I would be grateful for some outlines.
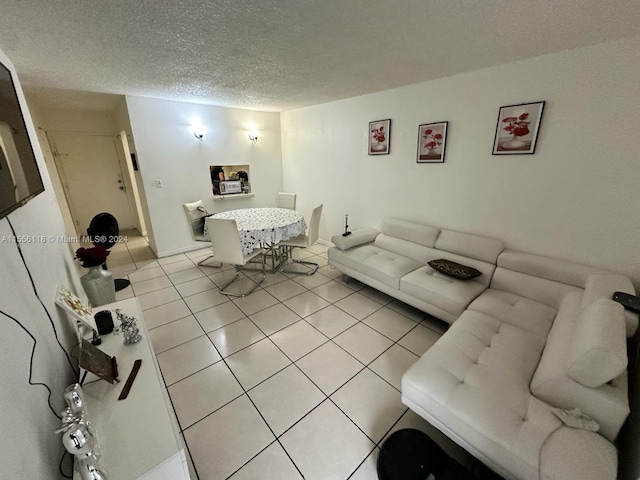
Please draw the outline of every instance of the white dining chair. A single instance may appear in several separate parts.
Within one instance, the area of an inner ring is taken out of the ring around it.
[[[228,296],[240,297],[244,297],[248,295],[252,292],[263,282],[266,277],[264,256],[261,248],[257,248],[247,255],[243,253],[240,237],[236,221],[232,219],[224,219],[209,217],[205,220],[211,241],[215,258],[223,263],[227,263],[235,266],[235,276],[226,284],[218,287],[221,293]],[[256,282],[252,279],[248,277],[250,281],[254,283],[251,289],[243,293],[230,292],[226,289],[238,279],[240,272],[240,268],[259,255],[262,255],[262,277],[260,281]]]
[[[308,232],[308,234],[304,234],[281,241],[278,245],[286,250],[286,255],[290,258],[291,262],[287,262],[281,266],[280,271],[287,273],[312,275],[318,270],[319,266],[317,263],[303,260],[297,260],[293,258],[293,248],[308,248],[315,244],[318,239],[319,233],[319,225],[323,207],[322,203],[313,210]],[[304,272],[293,270],[286,270],[285,266],[292,263],[307,265],[308,271]]]
[[[296,204],[296,194],[294,193],[279,192],[277,196],[277,207],[281,208],[285,208],[295,210]]]
[[[204,232],[205,219],[209,214],[205,208],[202,200],[197,200],[199,201],[183,204],[184,210],[190,225],[190,232],[193,240],[197,242],[207,242],[210,248],[211,242],[205,237]],[[199,266],[213,257],[213,251],[212,254],[204,259],[198,262]],[[208,266],[214,266],[218,267],[222,265],[219,261],[220,265],[205,265]]]

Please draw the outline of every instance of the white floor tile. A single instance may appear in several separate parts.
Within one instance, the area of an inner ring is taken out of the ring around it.
[[[346,479],[354,471],[373,449],[374,445],[334,404],[327,400],[315,409],[283,435],[280,440],[284,447],[307,480]]]
[[[357,292],[335,303],[336,306],[358,319],[361,320],[365,318],[381,308],[381,304]]]
[[[379,375],[398,390],[401,391],[401,378],[408,368],[420,358],[406,349],[396,344],[391,347],[370,364],[369,368]]]
[[[329,340],[327,337],[303,320],[301,320],[296,323],[271,335],[271,339],[291,360],[295,361],[313,350]]]
[[[161,289],[143,295],[137,296],[141,309],[145,310],[177,300],[181,298],[174,286]]]
[[[172,286],[171,281],[166,276],[162,276],[134,283],[131,284],[135,294],[139,296],[155,291],[167,288]]]
[[[215,330],[208,334],[216,347],[222,356],[226,357],[266,337],[248,318],[245,318]]]
[[[176,285],[177,290],[183,298],[199,293],[209,290],[216,289],[216,285],[206,276],[199,278]]]
[[[154,278],[167,276],[164,271],[160,266],[157,266],[149,268],[143,269],[129,274],[129,278],[132,283],[140,282]]]
[[[277,437],[280,435],[326,398],[324,394],[296,367],[292,365],[281,371],[247,392],[250,397]]]
[[[243,395],[185,431],[184,436],[194,461],[200,480],[215,480],[227,478],[276,439],[247,397]]]
[[[322,332],[326,337],[332,338],[346,330],[359,321],[356,319],[333,305],[329,305],[329,306],[306,317],[306,321]]]
[[[183,255],[183,258],[175,262],[167,263],[162,263],[162,259],[158,260],[167,275],[173,274],[177,272],[187,270],[197,266],[189,259]]]
[[[184,430],[195,423],[237,397],[243,394],[242,388],[223,362],[218,362],[168,387],[168,391],[175,409],[181,428]],[[199,468],[198,463],[195,468]]]
[[[169,349],[194,339],[205,334],[203,330],[193,316],[189,316],[158,327],[148,332],[155,353],[159,354]]]
[[[353,293],[353,291],[347,287],[340,283],[335,281],[329,281],[310,290],[326,300],[332,303],[344,298]]]
[[[271,306],[279,302],[278,300],[263,289],[258,289],[246,297],[242,298],[233,299],[233,302],[247,315],[251,315]]]
[[[399,340],[398,344],[406,348],[418,356],[422,356],[426,350],[432,346],[441,336],[441,334],[437,333],[430,329],[421,325],[418,325]]]
[[[230,301],[229,301],[196,313],[194,315],[204,330],[207,333],[246,317],[244,313]]]
[[[336,343],[360,361],[366,365],[372,361],[393,344],[393,342],[379,333],[362,323],[358,323],[333,339]]]
[[[394,341],[396,341],[405,335],[405,334],[416,326],[416,322],[395,311],[385,307],[383,307],[364,319],[362,322]]]
[[[400,392],[366,368],[330,397],[346,415],[352,420],[377,444],[399,419],[407,408],[401,401]]]
[[[302,480],[302,477],[281,446],[278,442],[273,442],[256,457],[240,469],[237,473],[230,477],[230,480]]]
[[[273,285],[264,287],[265,290],[280,301],[283,301],[307,291],[305,287],[294,281],[290,279],[287,279],[283,281]]]
[[[380,449],[376,447],[373,451],[358,468],[354,474],[348,480],[378,480],[377,465]]]
[[[157,327],[188,316],[192,314],[182,299],[180,299],[160,306],[151,308],[145,311],[144,318],[148,331]]]
[[[157,359],[166,385],[168,386],[192,374],[221,360],[220,356],[207,336],[202,336],[166,351],[157,355]]]
[[[283,303],[300,316],[304,318],[319,310],[329,305],[327,301],[312,292],[308,291],[306,292],[286,300]]]
[[[169,274],[168,276],[172,283],[176,285],[183,283],[203,277],[206,275],[198,268],[194,264],[193,268],[188,269]]]
[[[209,308],[226,302],[229,300],[226,296],[222,294],[216,289],[211,289],[184,298],[185,302],[192,312],[196,313]]]
[[[300,320],[300,317],[281,303],[278,303],[274,305],[249,316],[249,317],[266,335],[270,335]]]
[[[270,340],[265,338],[242,350],[228,357],[226,361],[229,367],[245,390],[249,390],[264,380],[291,364],[291,362]]]
[[[330,395],[363,369],[365,366],[332,342],[328,342],[318,348],[296,362],[296,364],[326,395]]]

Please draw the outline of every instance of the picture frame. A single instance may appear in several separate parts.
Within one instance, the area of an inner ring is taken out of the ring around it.
[[[369,122],[368,149],[368,155],[384,155],[389,154],[390,149],[391,119],[386,119],[384,120],[378,120]]]
[[[446,137],[447,133],[448,121],[425,124],[418,125],[418,137],[417,154],[416,163],[443,163],[445,158]]]
[[[68,288],[62,285],[58,285],[55,298],[55,303],[65,311],[75,323],[77,329],[76,332],[80,342],[84,337],[85,332],[92,332],[97,329],[93,313],[92,308],[84,303]]]
[[[497,155],[530,154],[534,154],[535,150],[545,101],[534,102],[500,107],[497,123],[492,154]]]

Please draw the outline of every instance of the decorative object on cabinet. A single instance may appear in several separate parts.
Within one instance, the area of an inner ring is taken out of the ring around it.
[[[124,339],[124,344],[133,344],[138,342],[142,338],[139,332],[136,319],[134,317],[125,315],[120,309],[116,309],[116,315],[118,320],[121,324],[116,331],[116,335],[120,329],[123,333]]]
[[[62,413],[62,426],[54,433],[62,433],[62,442],[66,450],[76,458],[75,467],[82,480],[106,480],[108,476],[99,462],[101,455],[101,448],[95,430],[90,421],[82,388],[76,383],[66,388],[63,394],[67,407]]]
[[[83,334],[85,330],[92,331],[96,329],[95,322],[92,313],[92,309],[81,301],[76,295],[67,288],[63,286],[59,286],[56,293],[55,302],[67,312],[71,314],[76,324],[79,341],[83,339]]]
[[[441,122],[419,125],[417,159],[417,163],[443,163],[445,158],[445,151],[448,122]]]
[[[545,101],[531,103],[506,106],[499,108],[499,112],[494,141],[493,152],[494,155],[516,154],[534,154]]]
[[[368,153],[370,155],[384,155],[389,154],[390,148],[390,132],[391,122],[390,118],[385,120],[381,120],[369,122]]]

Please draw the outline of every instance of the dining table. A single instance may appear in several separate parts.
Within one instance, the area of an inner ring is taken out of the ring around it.
[[[285,208],[269,207],[253,207],[231,210],[217,213],[209,216],[215,218],[235,220],[240,236],[243,254],[248,255],[256,248],[261,247],[266,249],[271,256],[271,266],[273,271],[277,270],[281,264],[286,258],[276,250],[278,243],[304,233],[307,227],[303,215],[295,210]],[[208,231],[205,223],[204,236],[208,239]]]

